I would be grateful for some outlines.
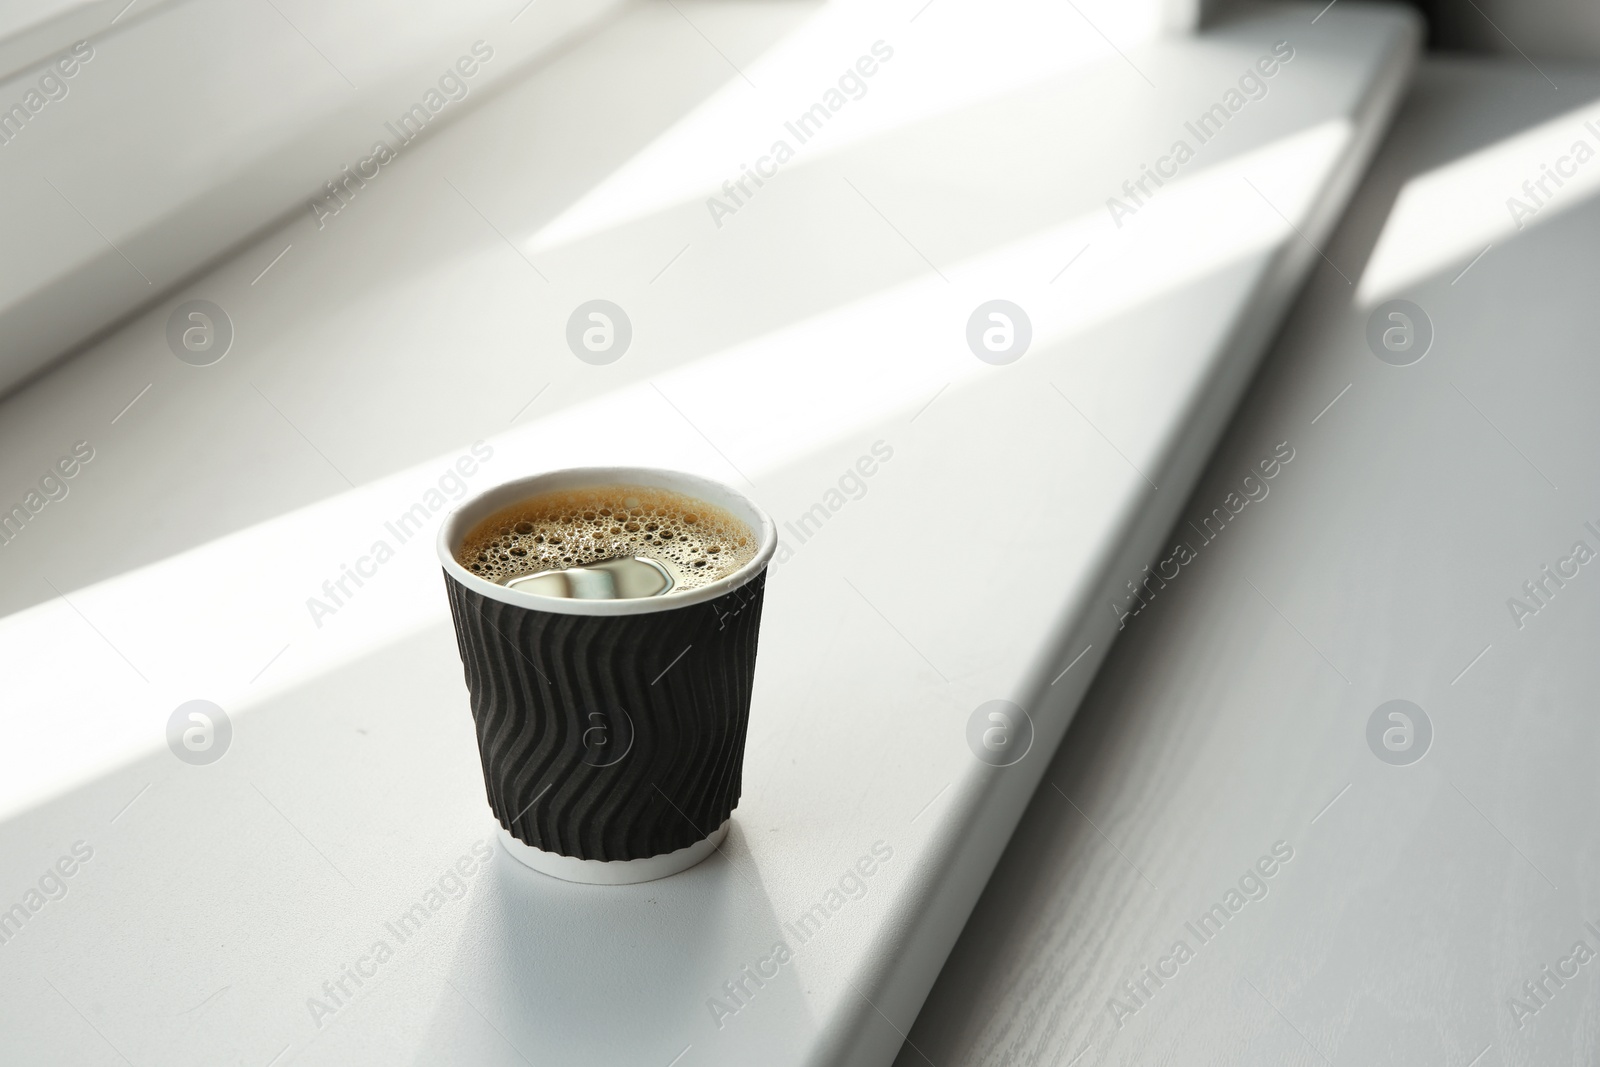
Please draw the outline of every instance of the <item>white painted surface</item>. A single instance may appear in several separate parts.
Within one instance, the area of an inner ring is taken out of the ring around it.
[[[1369,6],[1313,28],[1304,5],[1200,39],[1114,51],[1071,12],[1028,4],[885,11],[748,4],[641,7],[422,145],[322,231],[300,216],[0,406],[0,503],[20,498],[81,439],[94,453],[0,554],[0,663],[9,693],[0,763],[0,902],[18,901],[77,840],[93,855],[0,951],[0,1035],[8,1060],[158,1063],[557,1062],[882,1064],[891,1059],[1116,628],[1107,600],[1170,523],[1259,354],[1384,123],[1415,46],[1412,22]],[[438,565],[417,531],[319,626],[307,608],[407,510],[525,472],[578,463],[661,463],[742,484],[781,524],[832,508],[770,575],[742,800],[719,856],[659,883],[596,889],[535,876],[495,853]],[[1285,37],[1297,54],[1182,174],[1118,230],[1105,198],[1169,148],[1185,121]],[[825,129],[718,229],[704,200],[882,39],[895,53]],[[978,763],[965,738],[974,709],[1000,698],[1028,708],[1038,751],[1007,770]],[[567,316],[597,295],[626,307],[635,339],[621,360],[595,368],[565,350]],[[978,362],[963,336],[972,309],[1000,295],[1028,309],[1033,346],[1009,367]],[[167,315],[191,298],[225,308],[236,337],[220,363],[191,367],[166,348]],[[233,726],[227,754],[206,767],[183,764],[164,745],[173,708],[196,697],[221,704]],[[946,554],[922,529],[1004,512],[959,581],[929,582]],[[721,1028],[707,1004],[783,939],[793,955]],[[373,970],[346,1004],[323,991],[349,965]],[[439,908],[403,941],[385,925],[430,900]],[[641,212],[637,196],[670,186],[684,193]],[[803,939],[791,927],[820,905],[826,918]],[[692,19],[693,49],[666,43]]]
[[[385,127],[433,89],[439,95],[420,136],[426,138],[619,6],[617,0],[512,5],[499,0],[443,4],[370,0],[325,4],[294,0],[163,0],[152,7],[107,1],[69,7],[0,41],[0,115],[26,104],[18,133],[0,140],[0,196],[6,204],[6,256],[0,262],[0,393],[132,311],[146,306],[204,265],[286,215],[311,212],[310,203],[371,155],[379,139],[407,154],[415,149]],[[82,40],[92,58],[40,94],[50,61]],[[439,78],[464,56],[476,72],[440,93]],[[493,56],[479,65],[471,49],[480,40]]]
[[[1551,157],[1548,142],[1600,141],[1583,123],[1600,91],[1600,70],[1565,70],[1559,95],[1519,59],[1425,63],[1376,163],[1325,252],[1357,286],[1324,269],[1315,274],[1168,543],[1184,537],[1277,442],[1290,441],[1297,458],[1132,623],[1103,668],[910,1036],[935,1064],[1344,1064],[1468,1066],[1597,1063],[1595,962],[1562,964],[1579,940],[1600,951],[1596,693],[1600,576],[1571,557],[1579,539],[1600,551],[1600,467],[1592,441],[1600,386],[1591,325],[1600,211],[1592,184],[1563,188],[1536,222],[1518,231],[1505,204]],[[1410,367],[1379,362],[1363,336],[1375,307],[1395,297],[1420,305],[1436,329],[1432,350]],[[1380,762],[1364,737],[1370,716],[1393,698],[1417,703],[1433,723],[1432,748],[1409,767]],[[1185,930],[1279,840],[1295,850],[1260,900],[1245,904],[1206,945]],[[1423,268],[1364,297],[1369,280],[1399,248]],[[1144,977],[1182,938],[1195,954],[1162,986]],[[1531,616],[1512,610],[1527,581],[1545,581],[1546,604]],[[1495,222],[1474,247],[1457,244],[1461,230]],[[1540,572],[1564,560],[1573,572],[1560,587]],[[1145,981],[1148,997],[1130,999],[1122,982]],[[1544,966],[1570,972],[1560,986],[1540,973]],[[1523,985],[1546,981],[1542,1005]],[[925,1062],[907,1049],[898,1067]]]
[[[719,57],[696,23],[719,17],[713,9],[694,22],[662,0],[470,0],[464,3],[286,0],[99,0],[71,3],[0,5],[0,111],[25,103],[53,59],[83,40],[94,52],[82,71],[32,101],[22,134],[0,144],[0,194],[12,207],[7,219],[7,257],[0,264],[0,327],[9,342],[0,354],[0,394],[124,317],[164,301],[173,287],[296,211],[312,214],[312,200],[364,191],[350,180],[380,141],[408,155],[413,148],[387,126],[420,101],[429,103],[427,137],[627,9],[665,8],[674,18],[659,23],[660,40],[585,90],[624,103],[636,88],[631,78],[659,76],[662,56]],[[1058,63],[1105,52],[1107,39],[1128,49],[1158,33],[1192,29],[1191,0],[1082,0],[1076,13],[1052,20],[1051,37],[1019,45],[1024,54],[1052,41],[1062,51]],[[494,57],[428,101],[458,61],[474,61],[476,44]],[[816,0],[779,0],[769,13],[779,26],[804,17]],[[579,155],[605,143],[611,130],[577,130]],[[835,15],[872,7],[863,0],[833,0]],[[924,102],[940,106],[939,82],[924,87]],[[568,142],[542,144],[546,152],[568,151]],[[838,19],[815,21],[823,32]],[[1015,71],[1039,70],[1026,60]],[[731,70],[720,57],[716,74]]]
[[[108,27],[140,20],[174,0],[5,0],[0,5],[0,78],[5,78],[38,64],[51,55],[69,49],[74,42],[103,33]]]

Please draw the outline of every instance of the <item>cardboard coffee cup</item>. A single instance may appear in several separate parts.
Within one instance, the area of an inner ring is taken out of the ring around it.
[[[693,866],[719,846],[739,797],[767,564],[777,547],[774,523],[761,508],[733,488],[691,474],[645,468],[569,468],[500,485],[464,503],[444,522],[437,542],[478,738],[488,801],[508,851],[533,869],[571,881],[619,885],[660,878]],[[540,595],[487,580],[461,566],[454,553],[479,521],[516,502],[548,492],[615,485],[638,485],[676,493],[720,507],[747,526],[758,547],[753,558],[731,574],[697,588],[626,599],[579,599]]]

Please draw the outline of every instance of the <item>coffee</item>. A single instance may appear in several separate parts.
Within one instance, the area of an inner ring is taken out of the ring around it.
[[[696,475],[641,467],[589,467],[519,477],[464,502],[442,523],[436,541],[482,763],[485,795],[506,852],[535,871],[582,883],[625,884],[666,877],[712,856],[725,837],[740,799],[767,571],[777,547],[776,527],[761,507],[733,488]]]
[[[758,547],[751,529],[724,509],[686,495],[664,489],[624,484],[551,491],[532,496],[496,511],[473,526],[454,553],[459,565],[488,581],[547,596],[582,599],[626,599],[655,596],[702,587],[734,573],[753,559]]]

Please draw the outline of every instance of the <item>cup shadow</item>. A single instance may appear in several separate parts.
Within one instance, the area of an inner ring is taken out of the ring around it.
[[[666,1064],[693,1047],[691,1062],[771,1062],[774,1041],[791,1035],[797,1048],[813,1020],[795,966],[782,966],[772,978],[751,978],[748,970],[788,938],[765,893],[749,876],[750,861],[736,814],[727,839],[716,854],[690,870],[656,881],[627,886],[585,886],[564,882],[526,868],[499,848],[488,889],[464,930],[413,1064],[458,1062],[463,1043],[496,1043],[509,1061]],[[762,1023],[738,1016],[759,1012]]]

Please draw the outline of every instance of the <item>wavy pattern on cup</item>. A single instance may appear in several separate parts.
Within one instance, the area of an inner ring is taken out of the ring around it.
[[[509,833],[534,848],[583,859],[624,860],[665,854],[703,840],[727,819],[738,801],[765,577],[764,570],[736,589],[709,601],[636,615],[604,617],[547,612],[486,597],[445,575],[475,723],[490,807]],[[613,762],[596,758],[596,731],[624,716],[631,727],[631,745]]]

